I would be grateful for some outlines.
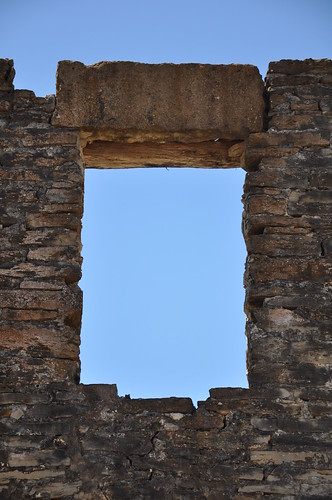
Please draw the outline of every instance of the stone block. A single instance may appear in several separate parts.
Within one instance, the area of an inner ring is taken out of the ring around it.
[[[316,60],[310,59],[300,60],[296,60],[282,59],[284,60],[270,62],[269,64],[268,73],[276,73],[288,75],[304,74],[304,73],[325,75],[326,74],[332,74],[332,61],[329,59],[324,59]]]
[[[8,92],[12,90],[13,80],[15,75],[14,64],[12,59],[0,59],[0,90]]]
[[[125,138],[127,132],[131,138],[136,135],[136,141],[171,138],[185,142],[217,139],[230,140],[244,140],[250,133],[262,131],[264,110],[263,83],[257,68],[250,65],[157,64],[157,65],[128,62],[103,62],[90,66],[86,66],[79,62],[61,61],[58,66],[57,77],[57,95],[56,108],[52,121],[54,125],[89,130],[98,129],[98,139]]]

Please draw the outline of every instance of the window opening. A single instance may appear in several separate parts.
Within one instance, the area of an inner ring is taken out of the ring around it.
[[[214,387],[237,386],[247,387],[245,360],[245,329],[243,275],[246,252],[241,230],[241,199],[245,172],[241,169],[193,169],[137,168],[122,170],[102,170],[86,169],[85,174],[85,205],[83,223],[83,276],[80,284],[84,295],[81,354],[83,383],[116,383],[121,396],[129,393],[133,397],[154,397],[187,396],[195,401],[208,398],[208,388]]]

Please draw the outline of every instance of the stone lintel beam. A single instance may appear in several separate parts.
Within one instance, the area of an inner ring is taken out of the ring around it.
[[[83,159],[85,167],[96,168],[120,168],[143,167],[187,167],[210,168],[222,168],[243,166],[244,142],[214,141],[214,140],[192,143],[170,142],[159,143],[153,142],[140,142],[130,143],[101,141],[97,140],[87,144],[83,149]]]
[[[103,141],[155,142],[162,143],[167,141],[189,143],[215,140],[240,142],[246,139],[250,133],[262,131],[264,110],[263,83],[257,68],[250,65],[164,64],[147,64],[128,62],[103,62],[90,66],[86,66],[80,62],[62,61],[58,64],[56,109],[51,122],[55,125],[80,129],[83,146],[96,140]]]

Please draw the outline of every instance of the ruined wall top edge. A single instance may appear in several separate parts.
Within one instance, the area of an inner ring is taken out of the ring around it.
[[[262,130],[265,104],[263,96],[264,88],[262,79],[257,68],[250,65],[148,64],[125,62],[104,62],[91,66],[86,66],[79,62],[63,61],[58,64],[57,79],[57,102],[53,120],[54,125],[90,130],[126,130],[139,131],[146,134],[160,132],[182,133],[195,131],[200,139],[212,139],[217,137],[226,140],[244,140],[250,133]]]

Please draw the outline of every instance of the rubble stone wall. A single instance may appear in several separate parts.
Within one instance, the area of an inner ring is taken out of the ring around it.
[[[213,151],[215,167],[232,165],[235,157],[247,171],[244,192],[243,230],[248,251],[245,275],[248,352],[247,357],[249,388],[211,388],[210,397],[195,408],[188,398],[134,399],[118,396],[116,385],[83,385],[79,383],[79,353],[82,295],[77,284],[81,274],[80,235],[83,208],[84,154],[90,136],[89,163],[93,163],[94,147],[103,155],[103,166],[113,159],[111,146],[97,143],[115,140],[131,148],[130,133],[144,143],[140,128],[123,133],[100,132],[100,124],[60,123],[65,110],[58,88],[66,85],[65,71],[78,66],[65,63],[58,75],[57,97],[38,98],[30,91],[13,89],[13,61],[0,59],[0,176],[1,182],[0,239],[0,497],[14,499],[28,498],[109,499],[161,499],[278,498],[330,498],[332,487],[331,395],[332,181],[331,123],[332,103],[332,61],[282,61],[270,64],[264,88],[257,79],[253,127],[240,137],[218,130],[220,153]],[[203,132],[170,129],[172,142],[187,146],[190,158],[207,156],[209,123]],[[160,129],[144,120],[144,132],[149,141],[160,140]],[[254,78],[255,70],[245,69]],[[103,94],[98,107],[103,109]],[[263,117],[262,101],[267,107]]]
[[[0,171],[2,204],[0,210],[1,237],[0,244],[1,324],[0,328],[1,348],[1,361],[0,379],[2,384],[17,386],[42,384],[57,380],[79,380],[79,353],[82,295],[77,285],[81,275],[81,248],[80,233],[83,210],[83,170],[77,131],[52,127],[50,122],[55,106],[55,97],[38,98],[33,92],[25,90],[13,90],[12,83],[14,73],[12,61],[2,60],[0,67],[0,111],[1,129]]]

